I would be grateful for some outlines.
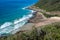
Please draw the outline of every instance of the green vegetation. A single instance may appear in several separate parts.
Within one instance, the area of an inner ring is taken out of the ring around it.
[[[44,16],[48,18],[51,17],[55,17],[59,15],[57,15],[45,14],[43,13]]]
[[[12,35],[8,37],[9,36],[5,37],[1,37],[0,40],[60,40],[60,23],[55,23],[48,25],[40,27],[41,28],[37,28],[33,27],[32,31],[28,32],[20,32],[14,35]]]
[[[44,16],[48,18],[51,17],[60,17],[60,15],[54,14],[47,14],[42,12]]]
[[[39,0],[39,2],[34,6],[40,7],[38,8],[45,9],[47,11],[60,11],[60,0]]]
[[[30,34],[24,34],[28,36],[21,37],[23,38],[25,37],[25,39],[24,40],[60,40],[60,23],[54,23],[55,24],[47,25],[40,28],[40,29],[34,28],[33,31]],[[27,38],[27,39],[26,39]]]

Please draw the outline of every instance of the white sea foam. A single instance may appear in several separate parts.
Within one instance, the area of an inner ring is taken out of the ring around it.
[[[15,24],[16,24],[22,21],[27,20],[33,16],[31,13],[30,15],[24,16],[20,19],[19,20],[15,20],[14,23]]]
[[[5,23],[4,24],[0,26],[0,29],[4,28],[11,25],[13,23],[7,22]]]
[[[19,32],[19,28],[23,26],[33,15],[32,13],[34,12],[36,11],[30,10],[31,12],[31,14],[28,15],[24,15],[22,18],[15,20],[13,21],[15,22],[7,22],[0,26],[0,30],[1,28],[0,32],[0,35],[4,33],[8,33],[15,34],[18,30]],[[26,7],[22,8],[24,9],[28,8]],[[1,31],[1,30],[2,30],[3,31]]]
[[[30,9],[31,13],[33,13],[37,11],[31,10]]]
[[[16,20],[13,22],[7,22],[0,26],[0,35],[4,33],[9,33],[13,32],[13,34],[16,33],[19,29],[21,27],[27,22],[28,19],[29,21],[29,17],[30,18],[34,15],[30,14],[28,15],[26,15],[21,18]],[[21,8],[25,10],[27,8],[35,4],[35,3],[27,7]],[[31,10],[29,10],[33,13],[35,11]]]
[[[0,26],[0,29],[2,29],[0,30],[1,31],[0,34],[2,33],[3,34],[5,32],[5,33],[13,32],[13,34],[16,33],[16,30],[18,30],[18,28],[22,27],[29,20],[29,18],[31,18],[33,15],[31,14],[22,17],[23,17],[17,20],[16,20],[14,22],[7,22]],[[11,27],[13,27],[11,28]],[[13,28],[13,29],[12,28]],[[2,30],[2,31],[1,30]],[[15,32],[14,32],[15,31]]]
[[[23,10],[30,7],[36,3],[34,3],[26,7],[21,8],[23,9]]]
[[[30,18],[34,15],[30,14],[26,16],[23,16],[21,19],[14,21],[15,29],[20,27],[18,27],[19,25],[21,27],[22,26],[27,22],[28,19],[29,21],[29,17]],[[16,24],[17,24],[17,25],[16,26]]]
[[[36,11],[30,10],[31,11],[31,14],[28,15],[24,15],[22,18],[18,19],[17,20],[14,20],[14,22],[6,22],[6,23],[4,23],[3,25],[0,26],[0,29],[2,29],[0,30],[1,32],[0,32],[0,35],[4,33],[10,33],[13,34],[16,33],[17,31],[19,31],[19,28],[22,27],[34,15],[32,13]],[[26,8],[30,7],[32,5],[25,7],[21,9],[25,10]],[[14,29],[11,29],[11,27]],[[34,4],[33,4],[34,5]],[[8,28],[9,28],[9,29]],[[1,30],[2,30],[2,31]],[[8,31],[7,31],[8,30]]]
[[[23,9],[23,10],[29,7],[25,7],[21,9]]]

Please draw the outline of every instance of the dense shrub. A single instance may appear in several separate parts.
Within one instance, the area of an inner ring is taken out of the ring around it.
[[[40,27],[41,28],[37,28],[33,27],[32,31],[24,32],[20,32],[14,35],[7,36],[5,37],[1,37],[0,40],[60,40],[60,23],[53,23],[53,24]]]
[[[34,28],[30,34],[29,32],[29,35],[26,33],[28,35],[28,39],[25,40],[60,40],[60,23],[54,23],[54,24],[43,26],[41,27],[43,28],[37,29],[39,28]],[[27,38],[26,35],[25,37]]]

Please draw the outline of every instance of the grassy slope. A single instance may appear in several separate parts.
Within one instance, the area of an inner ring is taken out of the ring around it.
[[[38,8],[44,9],[48,11],[60,11],[60,0],[39,0],[39,2],[34,6],[40,7]]]

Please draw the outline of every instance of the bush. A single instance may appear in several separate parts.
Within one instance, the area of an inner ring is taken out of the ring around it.
[[[33,27],[32,31],[24,32],[20,32],[14,35],[9,36],[0,38],[0,40],[60,40],[60,23],[53,23],[53,24],[40,27],[41,28],[37,28]]]

